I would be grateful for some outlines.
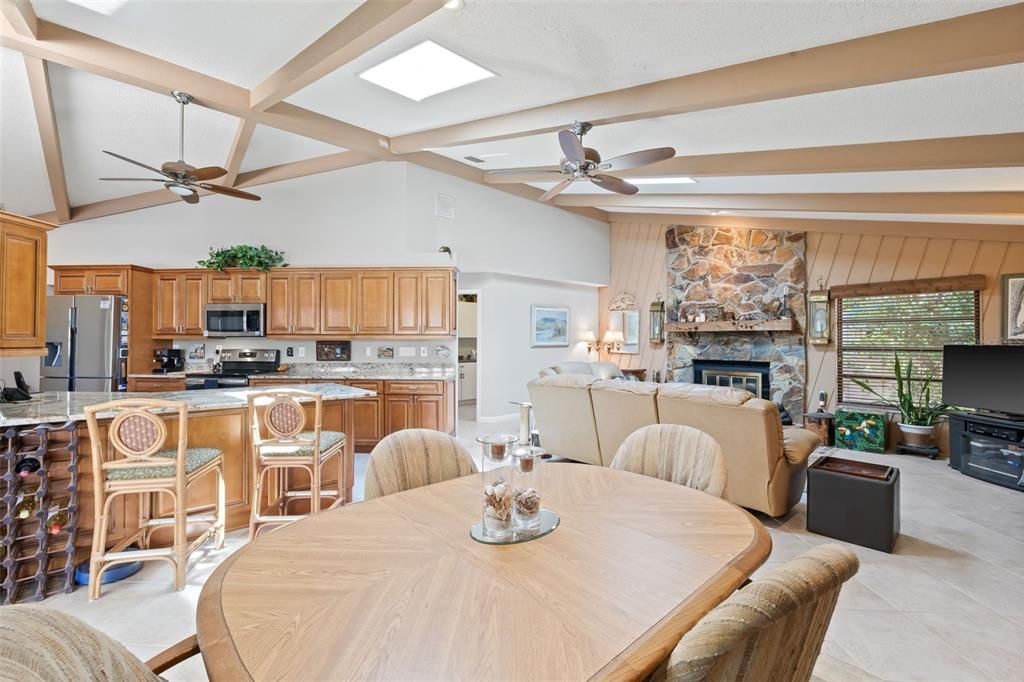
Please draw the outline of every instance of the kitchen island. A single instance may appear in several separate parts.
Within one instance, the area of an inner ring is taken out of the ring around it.
[[[0,434],[7,438],[41,425],[69,424],[69,430],[52,432],[52,439],[78,439],[78,460],[80,469],[78,535],[77,543],[86,553],[91,541],[93,517],[91,445],[84,412],[85,407],[115,400],[142,398],[183,401],[188,405],[188,440],[191,447],[216,447],[224,451],[224,470],[227,493],[227,528],[232,529],[247,527],[249,518],[252,490],[251,417],[247,401],[249,394],[269,390],[265,387],[192,391],[116,393],[100,392],[49,392],[38,394],[31,401],[0,404]],[[292,387],[320,394],[323,398],[323,429],[353,433],[354,399],[374,396],[372,391],[336,383],[304,383],[300,381]],[[115,501],[109,543],[114,544],[138,527],[138,500],[136,496],[122,496]],[[214,477],[204,477],[189,489],[189,514],[212,510],[216,494]],[[330,476],[333,466],[325,468],[325,488],[339,483],[347,501],[351,501],[354,472],[354,439],[347,437],[344,452],[343,482],[334,482]],[[168,442],[173,443],[177,436],[177,418],[168,418]],[[157,514],[169,514],[166,501],[157,497],[151,501]],[[291,481],[293,487],[303,487],[302,472],[295,472]],[[314,402],[307,399],[307,418],[312,422]],[[105,430],[112,415],[101,415],[100,430]],[[288,388],[290,384],[283,383],[273,388]],[[155,542],[170,538],[158,535]]]

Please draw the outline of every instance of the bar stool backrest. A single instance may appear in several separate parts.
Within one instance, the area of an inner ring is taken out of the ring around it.
[[[187,404],[183,401],[170,401],[154,399],[124,399],[86,407],[85,411],[92,449],[93,469],[96,480],[103,480],[107,471],[144,466],[176,466],[176,477],[184,478],[185,470],[187,439]],[[164,419],[157,415],[156,411],[176,413],[178,420],[177,454],[173,461],[165,457],[154,457],[155,453],[163,448],[168,436],[168,430]],[[98,423],[99,414],[115,413],[107,429],[106,438],[102,438]]]
[[[250,394],[248,401],[252,417],[253,441],[257,446],[275,444],[313,443],[316,450],[319,450],[319,442],[322,423],[322,395],[298,389],[275,389],[268,391]],[[313,428],[308,430],[306,413],[299,400],[308,399],[315,403]],[[311,431],[315,434],[313,440],[297,438],[304,431]],[[266,408],[263,412],[262,424],[256,407],[266,404]]]

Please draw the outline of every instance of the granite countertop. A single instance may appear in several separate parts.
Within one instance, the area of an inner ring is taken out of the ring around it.
[[[0,428],[13,426],[85,420],[84,407],[110,401],[140,398],[148,398],[187,402],[189,413],[202,411],[246,407],[249,393],[266,391],[265,388],[239,388],[149,393],[143,392],[126,393],[122,392],[47,392],[34,394],[31,401],[0,404]],[[296,388],[321,394],[326,401],[350,399],[375,395],[374,392],[336,384],[298,384]],[[113,417],[112,413],[99,413],[100,418]]]
[[[257,374],[249,375],[267,378],[291,378],[304,380],[313,379],[335,380],[354,379],[400,380],[437,380],[454,381],[456,377],[456,366],[450,362],[440,363],[426,363],[394,362],[384,363],[362,362],[336,363],[325,362],[321,363],[308,362],[292,364],[286,372]],[[185,377],[185,371],[165,374],[130,374],[130,378],[181,379]],[[189,374],[197,375],[206,373],[202,371],[190,371]]]

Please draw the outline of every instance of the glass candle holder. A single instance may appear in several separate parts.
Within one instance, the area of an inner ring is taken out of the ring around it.
[[[540,528],[541,518],[541,464],[546,453],[544,449],[527,445],[515,448],[512,452],[512,468],[514,473],[513,508],[513,525],[516,530],[535,531]]]
[[[517,440],[516,436],[508,434],[492,434],[483,436],[477,439],[481,446],[482,508],[482,527],[484,535],[495,540],[504,540],[511,536],[513,528],[513,498],[514,494],[513,477],[513,469],[510,465],[512,446]]]

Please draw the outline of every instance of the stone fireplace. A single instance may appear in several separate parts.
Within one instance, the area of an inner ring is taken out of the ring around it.
[[[700,358],[693,360],[694,383],[747,390],[756,396],[765,399],[770,399],[770,362],[706,360]]]
[[[806,275],[804,233],[697,226],[671,226],[666,229],[667,311],[670,332],[668,336],[668,373],[673,381],[695,382],[695,360],[735,363],[759,363],[757,367],[766,368],[768,398],[780,404],[798,421],[803,413],[806,378],[806,349],[804,344]],[[687,323],[693,316],[711,323],[723,322],[727,330],[707,330],[698,322],[694,331],[672,332],[672,323]],[[791,318],[792,328],[780,331],[752,330],[760,322]],[[698,367],[703,375],[706,367]]]

